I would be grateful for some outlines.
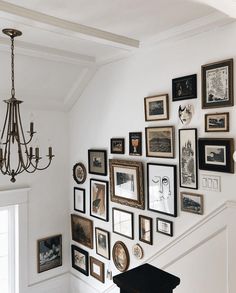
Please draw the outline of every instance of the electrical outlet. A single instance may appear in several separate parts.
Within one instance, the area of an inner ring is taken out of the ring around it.
[[[207,190],[216,192],[220,192],[221,190],[221,177],[219,176],[204,174],[202,174],[201,177],[202,188],[203,190]]]

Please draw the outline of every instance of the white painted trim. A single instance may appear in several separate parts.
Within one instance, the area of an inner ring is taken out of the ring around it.
[[[28,188],[22,188],[6,189],[0,188],[0,207],[3,206],[7,206],[23,204],[28,202],[28,192],[32,189]]]

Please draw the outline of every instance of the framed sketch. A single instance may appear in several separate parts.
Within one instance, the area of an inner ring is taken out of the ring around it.
[[[167,219],[157,218],[157,232],[167,235],[172,237],[173,235],[173,222],[171,221],[165,220]]]
[[[57,267],[62,266],[62,235],[54,235],[56,236],[45,237],[47,238],[39,239],[37,242],[37,272],[40,273],[53,269]]]
[[[90,256],[90,275],[97,279],[98,280],[103,283],[105,282],[104,269],[104,263],[95,258]]]
[[[139,215],[139,240],[148,244],[152,245],[153,243],[153,219],[149,217],[141,215]]]
[[[76,164],[73,167],[73,177],[77,184],[81,184],[85,182],[87,176],[87,172],[85,166],[81,162]]]
[[[185,192],[182,192],[180,193],[181,197],[181,210],[187,212],[203,215],[203,195],[201,194],[197,194]]]
[[[146,140],[146,156],[149,157],[172,158],[174,158],[175,155],[174,150],[174,127],[172,126],[168,126],[164,127],[147,127],[145,128]]]
[[[85,189],[74,187],[74,210],[80,212],[85,213]]]
[[[72,245],[71,248],[72,266],[73,268],[87,276],[89,275],[89,264],[88,260],[89,256],[88,252],[79,247]]]
[[[142,132],[130,132],[129,135],[129,155],[138,156],[142,156]]]
[[[229,132],[229,112],[226,112],[222,113],[211,113],[205,114],[205,132]]]
[[[113,221],[112,222],[113,228],[113,232],[115,233],[131,239],[134,239],[133,224],[133,214],[134,213],[123,210],[115,208],[113,208],[112,211],[112,217]]]
[[[152,96],[144,98],[144,99],[145,121],[149,121],[168,120],[169,118],[169,107],[168,94],[164,94],[160,95]]]
[[[202,170],[230,173],[234,173],[234,163],[233,159],[234,147],[234,140],[231,138],[199,138],[199,153],[201,154],[199,157],[199,168]]]
[[[109,159],[110,175],[110,191],[111,201],[140,209],[144,209],[144,196],[143,175],[143,166],[142,162],[133,161],[125,160],[121,160]]]
[[[191,129],[180,129],[179,132],[179,169],[180,187],[194,189],[198,189],[198,177],[197,154],[197,129],[193,128]]]
[[[105,221],[108,221],[108,215],[109,211],[108,204],[108,183],[109,182],[96,179],[90,179],[90,215]]]
[[[233,59],[230,59],[222,61],[205,65],[202,66],[202,108],[207,108],[228,107],[234,105],[233,82]]]
[[[98,175],[102,175],[106,176],[107,174],[107,154],[105,150],[95,150],[92,149],[88,150],[88,157],[89,173],[92,174]]]
[[[177,217],[177,198],[176,169],[176,165],[169,165],[149,163],[147,165],[147,177],[148,199],[148,209],[153,211],[174,217]]]
[[[178,101],[182,100],[193,99],[197,98],[197,75],[195,74],[191,75],[190,75],[173,79],[172,80],[172,101]]]
[[[132,250],[132,254],[136,257],[134,258],[141,259],[142,259],[144,255],[144,253],[143,248],[138,244],[134,244],[136,245],[133,245]]]
[[[73,240],[89,248],[93,249],[93,223],[91,220],[75,214],[71,214],[71,222],[72,236],[72,240]]]
[[[130,261],[129,253],[127,248],[125,244],[123,242],[119,241],[116,241],[114,245],[112,251],[112,253],[113,261],[116,267],[119,271],[124,272],[128,269]]]
[[[111,139],[110,148],[110,152],[113,154],[124,154],[125,152],[125,142],[124,138],[113,138]]]
[[[95,229],[96,248],[96,253],[101,256],[107,259],[110,259],[110,233],[107,231],[97,227]]]

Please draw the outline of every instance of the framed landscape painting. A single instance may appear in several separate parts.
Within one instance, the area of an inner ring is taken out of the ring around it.
[[[181,197],[181,210],[187,212],[203,215],[203,195],[199,194],[190,193],[186,192],[182,192],[180,193]]]
[[[89,275],[89,256],[88,252],[79,247],[73,245],[72,244],[71,249],[72,267],[78,271],[82,273],[87,276]]]
[[[205,114],[205,132],[229,132],[229,112],[224,112],[226,113],[211,113]]]
[[[149,121],[168,120],[169,118],[169,107],[168,94],[162,94],[164,95],[160,95],[152,96],[144,98],[145,119],[145,121]]]
[[[71,214],[71,224],[72,236],[72,240],[73,240],[89,248],[93,249],[93,223],[91,220],[81,216],[75,214]]]
[[[107,174],[107,152],[104,150],[95,150],[92,149],[88,150],[88,159],[89,173],[92,174],[98,175],[102,175],[106,176]]]
[[[191,75],[190,75],[173,79],[172,82],[172,99],[173,101],[177,101],[191,99],[197,98],[197,75],[195,74]]]

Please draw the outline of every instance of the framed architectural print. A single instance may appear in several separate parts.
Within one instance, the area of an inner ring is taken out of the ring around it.
[[[81,184],[85,182],[87,176],[87,172],[85,166],[81,162],[76,164],[75,164],[73,168],[73,177],[77,184]]]
[[[195,74],[191,75],[190,75],[173,79],[172,82],[172,101],[177,101],[191,99],[197,98],[197,75]]]
[[[180,187],[194,189],[198,189],[198,178],[197,155],[197,129],[193,128],[191,129],[180,129],[179,132],[179,169]]]
[[[152,245],[153,243],[153,219],[149,217],[141,215],[139,215],[139,240],[148,244]]]
[[[171,221],[165,220],[167,219],[157,218],[157,232],[159,232],[159,233],[167,235],[172,237],[173,235],[173,222]]]
[[[205,132],[229,132],[229,112],[226,112],[222,113],[211,113],[205,114]]]
[[[176,169],[176,165],[169,165],[149,163],[147,165],[147,177],[148,199],[148,209],[153,211],[174,217],[177,217],[177,198]]]
[[[107,152],[104,150],[95,150],[92,149],[88,150],[88,157],[89,173],[92,174],[98,175],[102,175],[106,176],[107,174]]]
[[[101,256],[107,259],[110,259],[110,233],[107,231],[97,227],[95,229],[96,248],[96,253]]]
[[[124,154],[125,152],[125,142],[124,138],[113,138],[111,139],[110,148],[110,152],[113,154]]]
[[[90,215],[99,219],[106,221],[108,221],[108,215],[109,211],[108,204],[108,183],[109,182],[96,179],[90,179]]]
[[[142,156],[142,132],[130,132],[129,135],[129,155],[136,156]]]
[[[180,193],[181,197],[181,210],[187,212],[203,215],[203,195],[201,194],[197,194],[185,192],[182,192]]]
[[[104,263],[95,258],[90,256],[90,275],[97,279],[98,280],[103,283],[105,282],[104,269]]]
[[[74,209],[75,211],[85,213],[85,189],[74,187]]]
[[[71,222],[72,236],[72,240],[73,240],[89,248],[93,249],[93,223],[91,220],[81,216],[79,216],[75,214],[71,214]]]
[[[114,245],[112,251],[112,255],[113,261],[116,267],[119,271],[124,272],[128,269],[130,261],[129,253],[127,248],[125,244],[123,242],[119,241],[117,241]]]
[[[169,107],[168,94],[163,94],[161,95],[157,95],[144,98],[144,99],[145,121],[149,121],[168,120],[169,118]]]
[[[202,66],[202,108],[209,108],[226,107],[233,106],[234,104],[233,78],[233,59],[230,59],[222,61],[205,65]]]
[[[71,248],[72,266],[73,268],[87,276],[89,275],[89,263],[88,258],[89,260],[89,256],[88,252],[79,247],[72,245]]]
[[[113,228],[113,232],[115,233],[131,239],[134,239],[133,222],[133,214],[134,213],[123,210],[115,208],[113,208],[112,211],[112,217],[113,221],[112,222]]]

